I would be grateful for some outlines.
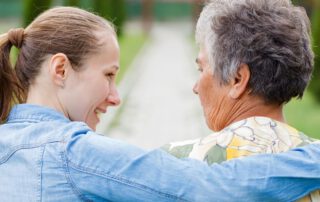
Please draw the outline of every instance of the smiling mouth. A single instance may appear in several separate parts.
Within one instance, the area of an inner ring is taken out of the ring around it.
[[[102,109],[98,108],[94,110],[94,113],[97,115],[106,113],[107,110],[106,109]]]

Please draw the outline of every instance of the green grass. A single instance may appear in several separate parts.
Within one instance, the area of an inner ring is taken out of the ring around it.
[[[284,111],[285,111],[285,115],[286,119],[290,125],[305,133],[307,135],[314,138],[320,139],[320,104],[315,101],[310,92],[306,92],[302,100],[293,100],[287,104]]]
[[[119,83],[127,71],[134,58],[139,51],[140,50],[147,39],[146,35],[142,33],[125,33],[119,38],[120,52],[120,70],[117,76],[116,82]]]

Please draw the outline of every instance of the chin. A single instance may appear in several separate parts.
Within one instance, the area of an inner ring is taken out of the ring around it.
[[[87,119],[86,123],[94,132],[96,129],[96,127],[99,122],[100,121],[98,116],[95,114],[93,116],[88,119]]]
[[[96,125],[98,124],[87,124],[94,132],[96,129]]]
[[[94,132],[96,129],[96,127],[99,121],[100,120],[94,119],[90,119],[92,120],[87,120],[86,123]]]
[[[209,129],[215,132],[217,132],[223,129],[223,128],[218,127],[218,125],[214,123],[213,124],[211,119],[211,121],[206,118],[206,123]]]
[[[207,118],[206,120],[206,124],[209,129],[213,131],[216,131],[214,127],[208,120]]]
[[[209,125],[207,124],[210,130],[214,131],[215,132],[221,131],[216,127],[211,125]]]

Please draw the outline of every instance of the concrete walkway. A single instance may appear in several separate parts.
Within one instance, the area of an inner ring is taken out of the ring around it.
[[[150,40],[136,58],[119,87],[119,91],[122,98],[122,102],[121,107],[112,109],[108,107],[108,113],[101,117],[101,122],[98,126],[97,131],[113,138],[120,139],[143,148],[148,149],[159,147],[169,142],[173,141],[197,138],[210,134],[206,126],[198,97],[192,93],[192,89],[193,85],[196,80],[199,73],[196,70],[195,60],[196,56],[196,50],[192,43],[192,28],[191,24],[183,23],[157,23],[154,27],[151,33]]]

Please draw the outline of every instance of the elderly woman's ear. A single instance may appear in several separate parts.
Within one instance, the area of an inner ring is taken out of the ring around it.
[[[250,70],[247,64],[240,64],[240,65],[236,74],[234,78],[231,80],[230,85],[231,85],[230,87],[229,96],[234,99],[238,99],[246,92],[248,84],[250,77]]]

